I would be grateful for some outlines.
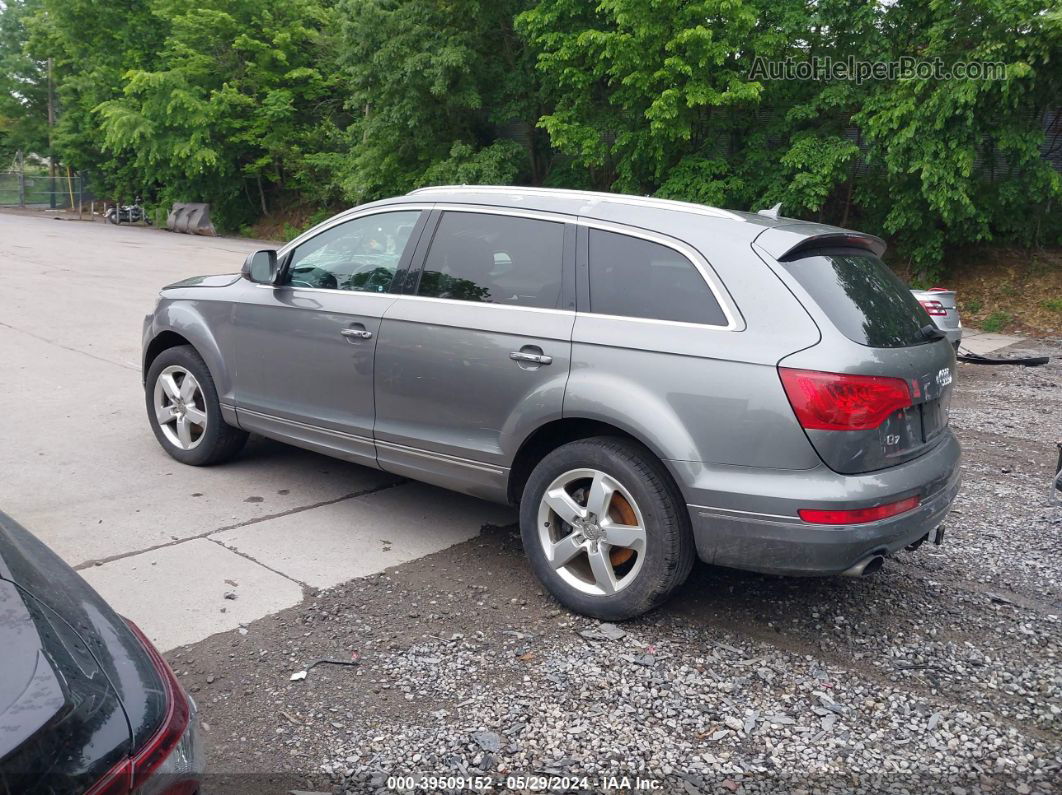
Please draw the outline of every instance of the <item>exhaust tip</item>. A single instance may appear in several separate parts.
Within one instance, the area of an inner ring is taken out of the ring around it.
[[[876,554],[867,557],[843,572],[841,576],[854,577],[860,577],[870,575],[877,571],[883,566],[884,560],[884,555]]]
[[[862,574],[864,576],[872,574],[876,572],[883,567],[884,561],[884,556],[877,555],[871,558],[864,567]]]

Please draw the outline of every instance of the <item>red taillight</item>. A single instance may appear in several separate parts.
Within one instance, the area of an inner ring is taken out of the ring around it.
[[[797,512],[803,521],[809,523],[835,525],[857,524],[871,522],[891,517],[914,509],[920,504],[920,498],[916,496],[895,502],[868,508],[849,510],[835,510],[801,509]]]
[[[155,648],[136,625],[127,621],[148,652],[164,684],[167,704],[167,711],[161,727],[151,739],[137,753],[133,759],[133,786],[134,790],[143,785],[146,780],[177,746],[188,727],[191,715],[189,705],[172,671]]]
[[[789,400],[802,427],[809,430],[870,430],[878,427],[892,412],[912,406],[911,392],[906,381],[898,378],[831,373],[779,367],[779,374]]]
[[[152,774],[176,748],[188,728],[191,717],[190,707],[172,671],[152,644],[133,622],[126,620],[130,628],[137,637],[150,657],[162,681],[166,700],[166,712],[160,727],[152,737],[128,759],[117,765],[90,789],[86,795],[116,795],[120,793],[128,793],[143,786]],[[194,782],[179,779],[165,789],[166,795],[179,795],[195,792],[199,786]]]
[[[936,300],[921,300],[920,303],[926,310],[930,316],[946,316],[947,312],[942,303]]]
[[[131,780],[132,768],[129,760],[124,760],[109,771],[87,791],[86,795],[128,795],[131,791]]]

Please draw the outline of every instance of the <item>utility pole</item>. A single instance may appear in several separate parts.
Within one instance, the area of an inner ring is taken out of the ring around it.
[[[53,132],[55,121],[55,113],[53,87],[53,59],[48,57],[47,62],[48,86],[48,133],[49,155],[50,191],[50,205],[51,209],[55,209],[56,204],[55,197],[55,179],[56,173],[54,157]]]

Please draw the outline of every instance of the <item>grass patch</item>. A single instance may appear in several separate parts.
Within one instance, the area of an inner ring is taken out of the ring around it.
[[[1052,299],[1045,300],[1042,304],[1044,308],[1056,312],[1062,313],[1062,298],[1058,298]]]
[[[1013,317],[1008,313],[1001,311],[995,311],[986,317],[981,324],[983,330],[987,332],[998,332],[1002,330],[1011,323],[1013,322]]]

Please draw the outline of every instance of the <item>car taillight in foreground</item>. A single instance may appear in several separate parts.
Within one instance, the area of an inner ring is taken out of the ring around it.
[[[848,510],[834,510],[802,509],[798,510],[798,514],[803,521],[808,523],[838,525],[856,524],[876,521],[898,515],[917,508],[920,503],[920,498],[916,496],[894,502],[867,508]]]
[[[919,302],[926,310],[930,316],[946,316],[947,312],[942,303],[937,300],[920,300]]]
[[[193,795],[198,792],[202,765],[193,705],[181,688],[172,671],[152,644],[134,623],[126,621],[149,655],[163,683],[166,699],[166,712],[158,731],[140,748],[135,750],[131,757],[113,768],[88,791],[87,795],[126,795],[134,791],[139,795]]]
[[[801,426],[808,430],[832,430],[847,431],[876,429],[892,412],[912,406],[911,390],[905,380],[897,378],[834,373],[779,367],[779,374],[786,393]]]

